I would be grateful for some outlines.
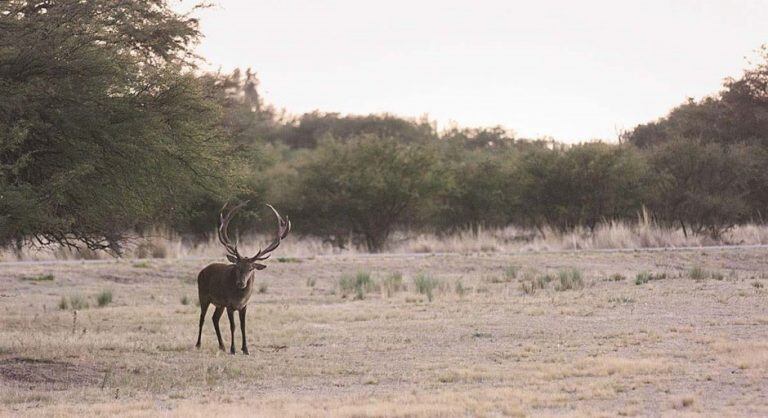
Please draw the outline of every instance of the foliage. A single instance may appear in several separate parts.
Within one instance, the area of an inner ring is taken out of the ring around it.
[[[189,71],[193,59],[190,48],[199,35],[196,20],[173,12],[164,1],[146,0],[127,2],[119,0],[94,1],[54,0],[35,2],[12,0],[0,4],[0,98],[0,209],[0,244],[21,243],[29,239],[40,245],[55,243],[119,252],[125,232],[173,219],[175,209],[187,205],[192,194],[221,189],[225,185],[223,148],[215,127],[219,112],[218,104],[209,99],[203,85]]]
[[[306,220],[300,225],[296,225],[299,231],[320,236],[339,246],[344,246],[349,238],[362,243],[372,252],[382,251],[388,238],[396,226],[407,226],[417,204],[430,197],[439,186],[440,176],[436,169],[435,157],[424,146],[403,144],[396,139],[371,136],[361,136],[343,142],[328,138],[297,167],[298,177],[292,201],[286,204],[295,218]]]

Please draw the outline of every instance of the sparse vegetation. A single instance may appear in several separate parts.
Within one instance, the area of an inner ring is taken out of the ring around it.
[[[623,275],[618,273],[616,273],[609,276],[608,280],[611,281],[617,282],[626,280],[626,276]]]
[[[395,293],[406,290],[406,286],[403,281],[403,277],[401,273],[397,272],[391,274],[383,280],[382,279],[381,285],[387,297],[391,297]]]
[[[467,292],[468,290],[463,284],[461,280],[457,280],[456,284],[455,285],[455,292],[458,296],[463,298]]]
[[[635,285],[641,285],[650,282],[650,281],[663,280],[667,278],[667,273],[653,273],[644,271],[637,274],[635,280]]]
[[[425,274],[418,274],[413,280],[414,285],[415,289],[419,294],[426,295],[430,303],[433,299],[434,295],[434,289],[438,286],[439,282],[437,279]]]
[[[189,297],[185,295],[181,297],[180,301],[182,305],[188,305],[190,302]]]
[[[316,278],[312,276],[311,276],[307,278],[306,283],[307,287],[314,288],[316,284]]]
[[[74,310],[81,310],[89,308],[90,306],[86,298],[79,294],[70,295],[68,300],[70,308]],[[61,302],[60,305],[61,307]]]
[[[555,291],[578,290],[584,288],[584,284],[582,274],[580,270],[574,268],[570,269],[562,270],[558,272],[558,278],[559,282],[555,286]]]
[[[694,266],[689,270],[688,275],[692,279],[698,281],[709,279],[718,280],[723,280],[724,276],[721,272],[717,271],[710,271],[703,268],[699,266]]]
[[[360,271],[355,275],[343,275],[339,280],[338,285],[343,297],[352,292],[355,294],[355,300],[360,300],[364,299],[366,293],[373,291],[375,288],[375,283],[370,274],[364,271]]]
[[[554,281],[554,276],[548,273],[546,274],[537,274],[534,272],[526,272],[525,278],[520,282],[520,287],[523,293],[531,295],[536,293],[538,290],[542,290],[546,288],[548,284]]]
[[[301,263],[302,261],[301,259],[294,257],[278,257],[277,260],[278,262],[283,263]]]
[[[139,262],[135,262],[131,265],[135,268],[151,268],[151,264],[147,261],[137,261]]]
[[[53,274],[40,274],[42,275],[28,276],[24,276],[20,279],[23,281],[36,282],[40,282],[53,281],[55,277],[54,276]]]
[[[112,302],[113,296],[112,291],[110,290],[104,290],[98,294],[97,299],[97,303],[99,307],[103,307],[106,306]]]
[[[260,294],[266,294],[268,290],[268,284],[263,282],[259,284],[257,291]]]
[[[62,296],[59,301],[58,304],[58,308],[61,310],[67,310],[69,306],[69,304],[67,298],[64,296]]]

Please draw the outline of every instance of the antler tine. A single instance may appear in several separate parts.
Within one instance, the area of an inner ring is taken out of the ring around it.
[[[229,203],[228,201],[222,208],[219,215],[219,219],[218,238],[229,254],[238,258],[242,258],[237,249],[237,242],[233,245],[230,240],[228,234],[228,227],[229,223],[237,211],[249,202],[248,201],[241,202],[225,212]]]
[[[272,205],[266,204],[273,212],[276,216],[278,221],[278,230],[275,239],[264,249],[259,251],[256,255],[251,258],[253,260],[263,260],[267,259],[270,255],[269,253],[275,249],[281,244],[281,240],[285,238],[290,230],[290,221],[286,221],[278,212]]]

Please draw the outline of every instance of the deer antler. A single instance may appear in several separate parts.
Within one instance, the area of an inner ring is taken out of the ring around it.
[[[253,261],[268,259],[270,255],[269,253],[276,249],[280,244],[282,239],[286,237],[291,228],[290,220],[281,216],[273,206],[266,204],[273,211],[277,218],[278,222],[278,228],[276,236],[272,243],[264,249],[259,251],[256,255],[249,259]]]
[[[238,252],[237,247],[237,242],[233,245],[230,241],[227,230],[229,222],[237,211],[248,203],[248,201],[244,201],[234,206],[226,214],[225,211],[229,203],[225,203],[220,212],[219,221],[218,236],[219,240],[226,250],[228,254],[237,258],[238,260],[242,258]]]

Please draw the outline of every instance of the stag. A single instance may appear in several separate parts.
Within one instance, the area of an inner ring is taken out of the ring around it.
[[[238,310],[242,339],[242,353],[249,354],[246,337],[246,312],[248,303],[254,288],[254,271],[266,269],[266,265],[257,262],[268,259],[271,252],[277,248],[290,231],[291,225],[290,221],[282,217],[273,206],[267,205],[276,215],[278,223],[278,229],[275,239],[265,248],[252,257],[244,257],[239,254],[236,243],[232,244],[228,236],[228,225],[235,213],[248,202],[242,202],[228,210],[226,203],[219,214],[218,239],[227,251],[226,257],[232,264],[215,263],[208,265],[198,274],[198,287],[201,312],[199,322],[199,331],[196,347],[201,348],[201,335],[206,313],[210,304],[215,306],[212,321],[217,336],[220,350],[225,350],[219,327],[219,319],[226,308],[229,321],[231,334],[231,344],[230,353],[235,355],[235,331],[234,312]]]

